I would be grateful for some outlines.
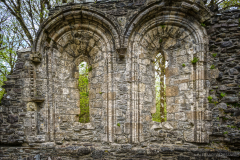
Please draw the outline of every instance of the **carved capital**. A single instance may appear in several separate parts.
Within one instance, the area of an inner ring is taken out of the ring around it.
[[[42,56],[39,52],[32,52],[32,54],[30,56],[30,60],[34,62],[38,62],[37,63],[41,62]]]

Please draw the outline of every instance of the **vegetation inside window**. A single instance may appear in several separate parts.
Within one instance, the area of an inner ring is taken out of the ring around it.
[[[159,53],[156,57],[154,64],[155,64],[155,81],[156,99],[156,113],[152,114],[152,120],[158,122],[165,122],[167,117],[166,116],[167,113],[166,108],[166,95],[165,74],[165,70],[167,63],[163,54]]]
[[[81,62],[79,66],[79,83],[80,101],[80,109],[79,122],[83,123],[87,123],[90,122],[89,107],[89,93],[88,82],[89,84],[88,77],[88,72],[89,72],[87,63],[85,62]]]

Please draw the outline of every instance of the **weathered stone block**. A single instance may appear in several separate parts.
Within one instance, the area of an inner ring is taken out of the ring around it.
[[[166,89],[166,96],[169,97],[173,97],[178,95],[179,94],[179,90],[178,86],[167,86]]]
[[[177,105],[167,105],[167,112],[170,113],[174,113],[179,111],[179,107],[181,106]]]
[[[188,90],[188,84],[186,83],[182,83],[180,84],[179,85],[179,90],[181,91]]]
[[[158,122],[152,122],[155,123],[151,126],[151,130],[160,129],[162,129],[162,124]]]
[[[162,122],[162,124],[163,128],[169,130],[173,129],[173,126],[168,122]]]
[[[7,122],[12,124],[18,122],[18,115],[8,115]]]
[[[227,96],[223,98],[222,101],[228,103],[232,103],[237,102],[240,100],[238,99],[240,98],[231,96]]]
[[[80,147],[77,152],[78,155],[80,156],[87,155],[91,153],[91,150],[89,148],[85,147]]]
[[[167,113],[167,121],[170,121],[175,120],[175,114],[171,114]]]
[[[168,68],[170,67],[166,68],[165,74],[166,76],[166,78],[170,78],[172,76],[178,75],[179,73],[179,69],[177,67],[173,68]]]
[[[187,120],[185,116],[185,113],[181,112],[182,113],[175,113],[175,119],[178,121],[183,121]]]
[[[37,111],[37,104],[33,102],[29,102],[28,104],[27,102],[27,111]]]

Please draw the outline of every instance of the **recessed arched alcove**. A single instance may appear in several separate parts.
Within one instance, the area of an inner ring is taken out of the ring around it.
[[[135,81],[129,87],[135,88],[131,90],[133,106],[129,111],[133,116],[128,120],[136,124],[133,129],[133,141],[144,141],[147,137],[147,130],[152,130],[153,136],[156,131],[160,129],[164,132],[176,130],[179,132],[181,139],[190,142],[197,142],[204,143],[208,142],[208,134],[205,129],[205,125],[210,125],[203,118],[208,109],[207,105],[207,89],[205,85],[206,81],[207,68],[206,63],[207,49],[206,49],[208,38],[204,27],[201,26],[199,22],[182,12],[172,11],[168,11],[160,7],[154,9],[146,14],[135,22],[133,31],[128,41],[130,48],[127,63],[131,68],[129,72],[134,73]],[[168,62],[168,66],[166,69],[166,99],[167,121],[162,123],[150,122],[151,114],[156,113],[156,107],[154,99],[155,88],[154,83],[154,62],[156,55],[160,50],[164,53],[164,57]],[[199,61],[196,63],[191,63],[194,58]],[[187,128],[182,126],[188,126]]]
[[[39,39],[35,42],[34,50],[41,53],[42,57],[42,64],[36,65],[36,69],[39,74],[36,75],[46,80],[42,89],[45,94],[45,99],[40,110],[40,114],[44,116],[45,133],[48,141],[53,141],[59,145],[70,142],[85,142],[92,141],[96,142],[107,141],[112,141],[112,137],[106,135],[113,133],[112,128],[116,123],[113,124],[112,113],[113,104],[111,102],[114,98],[112,95],[114,86],[112,77],[113,59],[116,55],[114,48],[118,47],[118,43],[117,27],[113,27],[109,19],[98,14],[93,14],[89,11],[79,10],[80,11],[70,12],[64,11],[64,14],[60,13],[57,15],[65,20],[63,24],[60,18],[48,21],[40,31],[38,35]],[[79,63],[86,61],[90,70],[88,77],[89,83],[89,123],[79,123],[80,104],[78,83],[79,77]],[[49,110],[46,114],[42,112]],[[38,83],[35,85],[43,85]],[[87,136],[82,136],[86,134]]]

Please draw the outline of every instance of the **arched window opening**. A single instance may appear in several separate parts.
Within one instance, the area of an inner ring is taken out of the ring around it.
[[[156,96],[155,94],[156,102],[156,113],[152,114],[152,120],[158,122],[165,122],[167,118],[166,103],[166,87],[165,80],[166,82],[165,70],[167,66],[167,61],[166,61],[164,56],[162,53],[158,53],[156,57],[154,62],[155,68],[155,90]]]
[[[89,105],[89,89],[88,72],[89,74],[88,64],[85,62],[81,62],[79,66],[79,85],[78,85],[80,97],[80,109],[79,122],[83,123],[87,123],[90,122]]]

